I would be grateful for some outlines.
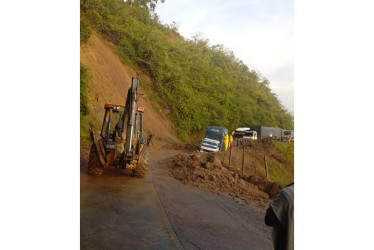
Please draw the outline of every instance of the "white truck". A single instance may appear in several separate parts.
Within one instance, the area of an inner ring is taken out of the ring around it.
[[[234,133],[233,136],[234,140],[236,143],[236,145],[244,140],[257,140],[257,132],[255,131],[250,130],[250,128],[248,127],[244,127],[240,128],[237,128]]]

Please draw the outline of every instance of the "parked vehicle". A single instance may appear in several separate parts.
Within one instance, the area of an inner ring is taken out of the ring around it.
[[[290,142],[292,139],[291,130],[282,130],[282,134],[281,141],[284,142]]]
[[[259,140],[262,140],[269,137],[273,139],[271,140],[281,140],[281,134],[282,129],[280,128],[273,127],[255,126],[251,126],[251,130],[256,131]]]
[[[252,130],[248,127],[243,127],[245,128],[237,128],[233,134],[234,141],[235,140],[241,140],[239,139],[248,140],[257,140],[257,132]]]
[[[202,141],[200,149],[201,152],[217,152],[221,150],[225,150],[225,146],[223,140],[223,136],[225,131],[228,135],[228,129],[224,127],[212,126],[211,126],[207,128],[204,138]]]
[[[283,130],[282,128],[282,142],[287,142],[294,141],[294,131],[292,130]]]

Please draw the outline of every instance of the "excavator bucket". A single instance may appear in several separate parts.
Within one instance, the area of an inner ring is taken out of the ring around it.
[[[108,167],[110,162],[108,161],[108,157],[105,153],[104,147],[100,139],[100,137],[94,129],[95,128],[91,128],[89,129],[91,138],[93,142],[92,146],[90,150],[88,166],[88,174],[98,176],[102,174],[104,168]]]

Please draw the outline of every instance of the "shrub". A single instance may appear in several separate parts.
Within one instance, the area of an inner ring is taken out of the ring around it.
[[[80,42],[83,43],[87,43],[88,40],[91,34],[91,29],[90,31],[89,25],[85,19],[83,18],[81,18],[80,21]]]
[[[88,106],[88,102],[87,87],[89,81],[88,68],[86,67],[81,63],[80,66],[80,112],[84,115],[88,115],[90,112],[90,110]]]

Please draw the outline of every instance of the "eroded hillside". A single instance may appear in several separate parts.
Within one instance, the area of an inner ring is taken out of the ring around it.
[[[114,46],[99,37],[98,35],[92,34],[86,44],[82,44],[80,58],[81,62],[88,68],[90,79],[88,86],[89,107],[97,123],[100,124],[103,118],[104,112],[104,105],[108,103],[125,105],[127,91],[130,86],[132,77],[137,76],[137,72],[127,66],[123,65],[117,54],[115,54],[115,50]],[[147,95],[140,86],[140,92],[145,94],[140,98],[139,105],[145,107],[144,126],[145,132],[154,134],[155,140],[152,147],[170,147],[181,142],[173,135],[171,123],[166,116],[167,112],[164,112],[162,109],[156,110],[152,107]]]

